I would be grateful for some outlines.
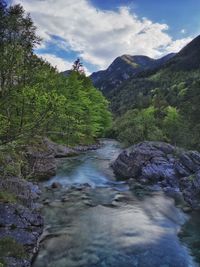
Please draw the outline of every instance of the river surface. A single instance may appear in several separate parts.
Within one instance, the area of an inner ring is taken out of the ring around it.
[[[175,206],[173,199],[166,196],[161,192],[145,192],[141,190],[131,191],[126,183],[115,180],[110,164],[121,151],[120,144],[112,140],[104,140],[101,149],[84,153],[76,157],[60,160],[57,175],[44,185],[43,194],[43,213],[45,221],[45,227],[40,246],[40,250],[33,265],[35,267],[189,267],[200,266],[194,259],[189,248],[178,236],[184,223],[186,229],[181,239],[191,237],[190,228],[190,218]],[[62,188],[49,189],[49,186],[54,182],[62,183]],[[197,227],[197,222],[193,228]]]

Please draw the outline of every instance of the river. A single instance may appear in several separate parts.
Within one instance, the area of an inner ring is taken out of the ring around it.
[[[125,182],[117,182],[109,165],[117,156],[121,150],[120,144],[113,140],[104,140],[101,149],[84,153],[76,157],[60,160],[57,175],[43,185],[43,191],[42,200],[44,205],[42,210],[45,222],[45,227],[40,246],[40,250],[33,265],[35,267],[130,267],[192,267],[200,266],[191,255],[189,247],[183,241],[185,237],[192,236],[189,232],[191,219],[176,206],[173,199],[168,197],[161,192],[145,192],[141,190],[131,191]],[[62,188],[49,189],[53,181],[62,184]],[[181,241],[178,235],[184,223],[186,229]]]

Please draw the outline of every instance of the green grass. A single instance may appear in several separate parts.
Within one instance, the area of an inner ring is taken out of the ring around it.
[[[193,174],[188,177],[188,178],[191,182],[195,180],[196,176],[197,175]]]
[[[16,203],[17,201],[17,199],[15,195],[5,191],[3,192],[4,191],[0,191],[0,202],[7,203]]]
[[[23,259],[28,257],[27,253],[26,253],[24,248],[23,245],[22,245],[17,242],[13,238],[9,237],[6,237],[0,240],[0,256],[1,260],[0,261],[1,264],[4,264],[2,261],[2,258],[7,257],[12,257],[20,259]],[[1,267],[1,265],[0,266]]]

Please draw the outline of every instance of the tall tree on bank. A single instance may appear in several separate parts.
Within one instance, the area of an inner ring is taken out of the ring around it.
[[[5,144],[14,140],[25,139],[29,139],[36,135],[49,136],[55,140],[66,143],[70,145],[93,142],[95,138],[102,136],[110,121],[110,114],[108,110],[108,103],[99,91],[95,89],[87,77],[85,77],[80,60],[75,61],[74,70],[68,78],[64,77],[46,62],[34,55],[34,49],[41,39],[36,35],[36,29],[29,15],[26,15],[22,7],[18,5],[7,7],[1,0],[0,13],[1,18],[0,55],[0,144]]]

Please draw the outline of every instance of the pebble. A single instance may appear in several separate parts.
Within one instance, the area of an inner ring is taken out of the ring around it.
[[[45,199],[44,201],[43,199],[43,204],[46,205],[47,205],[51,202],[50,201],[49,199]]]
[[[51,188],[54,189],[61,188],[63,186],[59,183],[57,182],[53,182],[55,183],[52,183]]]

